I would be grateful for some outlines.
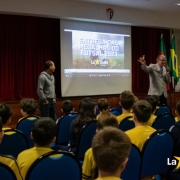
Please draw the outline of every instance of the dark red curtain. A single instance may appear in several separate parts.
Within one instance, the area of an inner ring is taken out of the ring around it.
[[[132,26],[131,28],[132,46],[132,91],[136,94],[142,93],[146,93],[148,92],[149,84],[149,75],[143,71],[141,69],[141,64],[137,61],[140,56],[145,55],[145,59],[148,66],[151,63],[156,63],[156,57],[158,56],[160,40],[161,34],[163,34],[166,47],[167,58],[168,56],[169,58],[170,46],[170,30],[168,29],[149,28],[147,27],[136,27]]]
[[[11,15],[0,15],[0,100],[15,100],[20,99],[24,97],[38,98],[37,93],[37,82],[40,72],[44,70],[44,61],[51,60],[55,62],[56,68],[55,76],[56,80],[56,87],[57,95],[60,96],[60,31],[60,20],[58,19],[45,18],[35,17],[15,16]]]

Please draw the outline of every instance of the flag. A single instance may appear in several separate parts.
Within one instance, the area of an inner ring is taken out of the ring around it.
[[[168,65],[170,69],[171,73],[174,78],[174,85],[177,85],[178,80],[179,82],[178,67],[178,62],[176,52],[175,42],[175,38],[173,34],[172,37],[170,47],[170,56],[169,60]]]
[[[159,49],[159,55],[163,55],[167,58],[165,45],[164,40],[163,34],[161,34],[160,42]]]
[[[161,35],[159,47],[159,55],[164,55],[166,58],[167,59],[166,49],[163,35],[162,33]],[[166,86],[167,91],[168,90],[170,90],[170,86],[168,83]]]

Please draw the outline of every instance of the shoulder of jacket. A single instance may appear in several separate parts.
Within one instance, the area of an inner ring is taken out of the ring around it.
[[[156,67],[156,64],[151,64],[153,63],[149,64],[150,67]]]

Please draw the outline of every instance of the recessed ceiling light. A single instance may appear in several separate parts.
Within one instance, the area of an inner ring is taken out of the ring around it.
[[[180,3],[179,3],[174,4],[180,6]]]

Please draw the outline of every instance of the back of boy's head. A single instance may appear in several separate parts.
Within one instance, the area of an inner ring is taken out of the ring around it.
[[[160,97],[157,95],[150,95],[155,98],[156,102],[156,105],[157,107],[160,101]]]
[[[179,116],[180,116],[180,100],[176,105],[176,110]]]
[[[35,100],[34,99],[26,98],[21,100],[19,105],[21,109],[29,115],[34,115],[36,113],[37,109],[37,104]]]
[[[133,107],[133,112],[136,116],[137,120],[141,123],[146,123],[149,119],[151,115],[152,111],[152,107],[150,103],[145,100],[140,100],[136,102]]]
[[[10,117],[11,117],[13,113],[11,107],[4,103],[1,103],[0,106],[0,117],[2,118],[2,122],[4,126],[5,125]]]
[[[33,139],[35,143],[36,144],[41,147],[48,146],[52,141],[55,136],[56,136],[57,132],[57,126],[55,122],[52,118],[48,117],[43,117],[39,119],[34,124],[32,128],[32,133]]]
[[[97,129],[100,130],[104,128],[105,127],[111,126],[114,127],[118,128],[119,125],[117,120],[116,116],[115,116],[109,112],[104,111],[104,112],[101,113],[98,118],[97,125]]]
[[[64,113],[66,114],[70,113],[73,109],[73,105],[71,100],[66,100],[62,102],[62,107],[61,107]]]
[[[104,98],[100,98],[102,99],[99,99],[97,104],[99,111],[102,111],[100,112],[108,110],[109,106],[109,103],[107,99]]]
[[[99,170],[112,173],[116,172],[117,170],[126,159],[129,155],[131,147],[131,142],[128,136],[122,131],[116,128],[112,127],[106,127],[96,133],[96,134],[93,139],[92,146],[93,155],[97,166]]]
[[[156,99],[152,96],[148,96],[144,99],[151,104],[152,108],[152,114],[155,110],[157,105],[157,103]]]
[[[135,102],[135,98],[133,93],[130,91],[126,91],[128,90],[124,91],[120,94],[119,99],[120,102],[123,109],[128,110],[130,110]]]

